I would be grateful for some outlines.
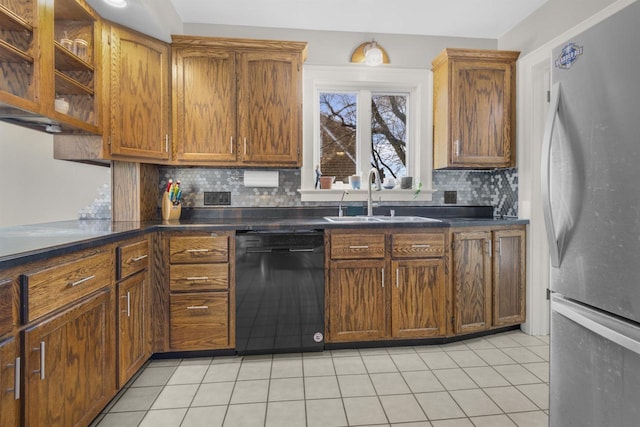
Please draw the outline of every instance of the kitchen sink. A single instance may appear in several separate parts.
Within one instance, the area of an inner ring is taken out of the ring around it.
[[[430,218],[415,216],[341,216],[343,217],[335,216],[328,217],[324,217],[324,219],[330,222],[341,223],[365,223],[380,222],[391,223],[424,222],[440,222],[440,220]]]
[[[375,222],[379,222],[382,217],[376,216],[331,216],[327,217],[324,217],[324,219],[330,222],[349,223],[360,223]]]
[[[382,222],[441,222],[440,220],[431,218],[415,216],[384,216],[382,217],[376,217]]]

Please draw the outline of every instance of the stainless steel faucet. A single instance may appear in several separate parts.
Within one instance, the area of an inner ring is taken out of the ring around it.
[[[343,214],[342,204],[346,195],[349,194],[348,190],[344,190],[341,197],[338,208],[338,216],[342,218]]]
[[[375,176],[376,191],[381,191],[381,185],[379,173],[376,168],[371,168],[368,174],[368,179],[367,177],[368,185],[367,211],[367,216],[373,216],[372,207],[372,175]]]

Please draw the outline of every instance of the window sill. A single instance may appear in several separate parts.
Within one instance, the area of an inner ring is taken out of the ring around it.
[[[354,190],[347,188],[333,188],[331,189],[315,190],[299,189],[298,191],[301,195],[301,201],[306,202],[333,201],[340,201],[343,195],[343,192],[348,191],[344,198],[344,202],[355,201],[367,201],[367,189]],[[432,194],[437,190],[429,190],[421,189],[417,195],[415,189],[384,189],[380,191],[372,190],[372,199],[375,201],[404,201],[427,202],[432,201]]]

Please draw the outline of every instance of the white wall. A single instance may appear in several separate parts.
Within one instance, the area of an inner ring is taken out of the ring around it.
[[[445,48],[464,48],[497,49],[497,40],[491,39],[401,35],[323,31],[284,29],[258,27],[197,24],[192,24],[184,23],[184,34],[205,36],[266,39],[297,41],[308,41],[308,56],[306,64],[317,65],[345,65],[349,63],[352,54],[356,47],[362,43],[374,39],[387,50],[390,60],[390,67],[399,68],[421,68],[431,70],[431,61]]]
[[[53,137],[48,134],[0,122],[0,187],[2,194],[0,200],[0,226],[8,226],[64,220],[77,219],[80,210],[93,202],[102,186],[110,183],[110,168],[57,160],[53,160]]]
[[[615,0],[549,0],[511,30],[498,39],[498,49],[521,51],[521,58],[557,36],[592,16],[607,6],[615,2]]]

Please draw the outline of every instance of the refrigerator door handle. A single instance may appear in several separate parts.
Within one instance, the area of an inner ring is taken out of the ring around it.
[[[633,337],[629,326],[618,320],[605,315],[602,315],[556,295],[552,295],[552,310],[583,327],[600,336],[636,354],[640,355],[640,337]],[[593,320],[594,316],[597,320]]]
[[[543,210],[546,227],[551,263],[553,267],[559,267],[561,262],[560,255],[560,245],[557,237],[556,232],[551,205],[550,178],[550,162],[553,130],[555,126],[560,100],[560,83],[558,82],[553,85],[551,92],[551,100],[545,124],[543,139],[541,170],[541,185],[543,204]]]

